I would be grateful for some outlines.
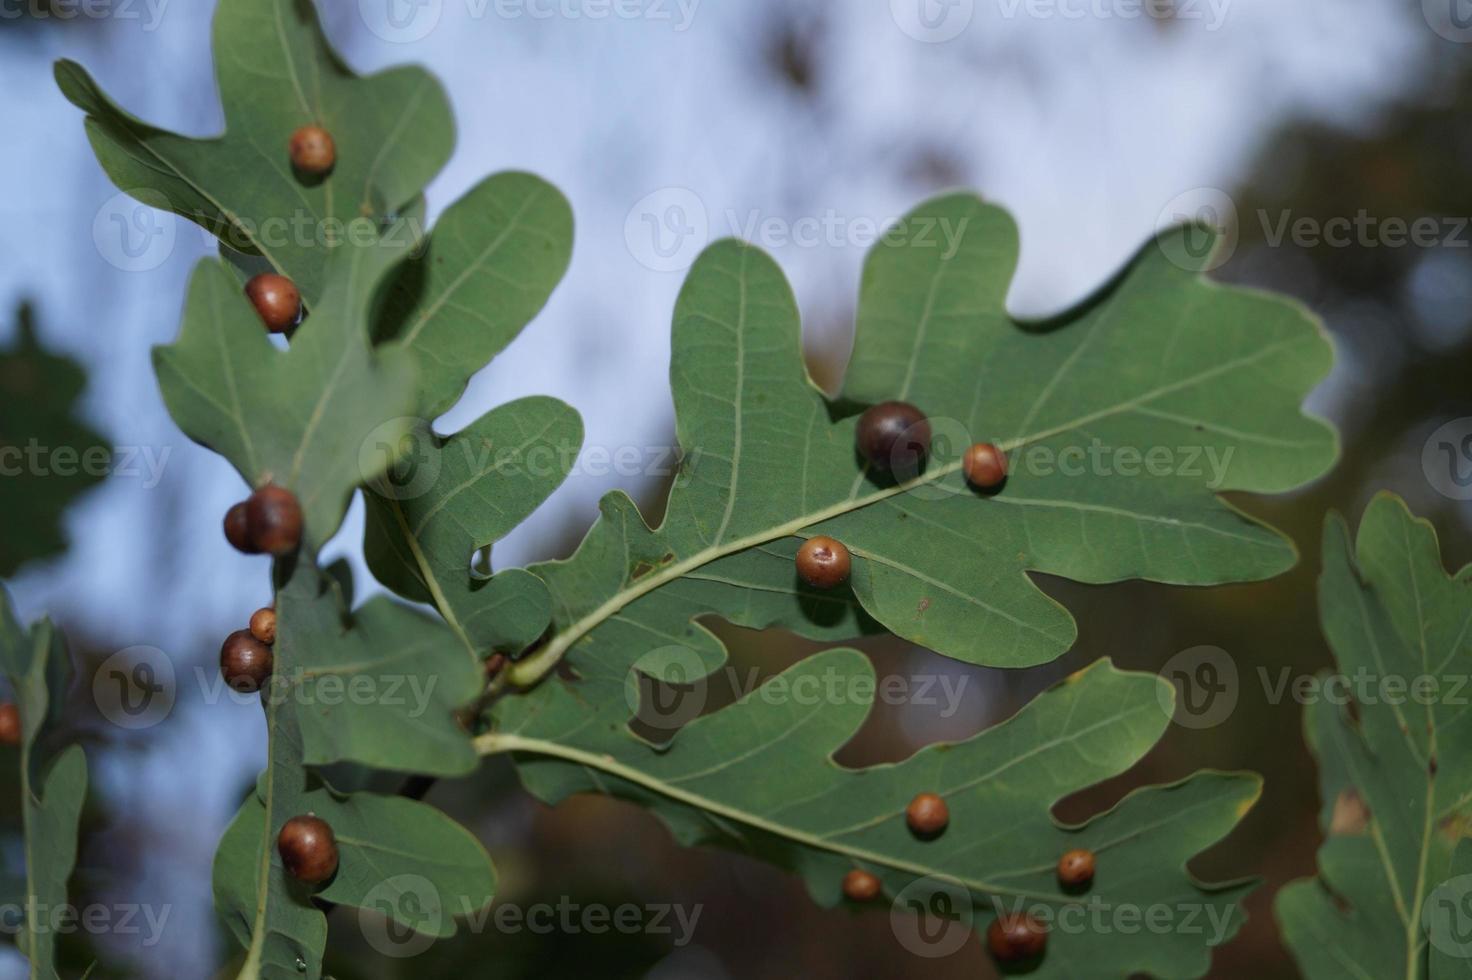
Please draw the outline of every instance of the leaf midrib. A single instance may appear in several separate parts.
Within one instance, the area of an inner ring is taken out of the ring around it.
[[[557,758],[606,773],[707,814],[712,814],[815,850],[824,851],[919,877],[937,874],[936,868],[866,849],[842,844],[770,821],[763,817],[679,788],[669,782],[655,778],[606,754],[586,751],[558,742],[506,733],[493,732],[475,738],[476,749],[483,756],[521,752]],[[974,892],[1025,899],[1056,905],[1065,905],[1075,900],[1066,895],[1003,887],[985,879],[973,879],[955,875],[956,879]]]
[[[940,480],[961,470],[962,463],[958,461],[926,472],[910,480],[881,489],[865,497],[852,497],[762,531],[697,551],[690,556],[643,577],[619,591],[597,607],[553,636],[540,650],[508,667],[508,682],[525,689],[541,680],[577,641],[633,601],[717,559],[797,533],[804,528],[827,521]],[[1134,410],[1141,405],[1213,377],[1242,368],[1278,352],[1281,348],[1305,341],[1303,337],[1293,337],[1259,349],[1255,353],[1219,364],[1179,381],[1153,389],[1127,401],[1090,413],[1055,427],[1001,443],[1000,448],[1005,455],[1025,446],[1080,428],[1098,420]]]

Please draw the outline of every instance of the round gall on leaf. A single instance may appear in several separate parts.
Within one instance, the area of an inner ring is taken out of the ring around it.
[[[334,834],[327,822],[310,813],[289,819],[283,826],[276,843],[286,871],[296,879],[312,884],[326,882],[337,870],[339,858]]]
[[[874,406],[865,411],[859,420],[856,436],[859,450],[872,467],[879,471],[907,477],[915,475],[929,450],[931,435],[930,426],[923,413],[915,406],[904,402],[888,401]]]
[[[848,872],[843,879],[842,886],[843,894],[848,900],[856,902],[869,902],[878,897],[881,891],[881,881],[870,872],[859,869],[855,869]]]
[[[830,537],[819,535],[809,539],[799,548],[796,558],[797,571],[802,579],[813,588],[832,589],[848,579],[851,569],[851,556],[845,545]]]
[[[308,125],[295,130],[289,141],[289,153],[292,165],[299,173],[309,176],[321,176],[330,172],[336,164],[335,142],[329,132],[320,126]]]
[[[987,931],[987,945],[993,956],[1000,962],[1009,963],[1030,959],[1039,955],[1045,950],[1047,939],[1047,929],[1039,920],[1025,913],[1009,913],[1001,916],[992,922]]]
[[[252,693],[259,690],[271,675],[274,667],[274,655],[270,647],[252,635],[251,630],[237,630],[229,635],[221,646],[220,665],[222,675],[232,689],[242,693]]]
[[[940,835],[948,827],[949,817],[948,805],[939,795],[932,793],[921,793],[914,797],[906,809],[906,820],[912,832],[922,838],[932,838]]]
[[[979,489],[992,489],[1003,483],[1007,475],[1007,461],[1005,456],[995,445],[988,443],[978,443],[968,448],[962,459],[963,471],[969,483]]]
[[[301,299],[299,290],[290,278],[274,273],[263,273],[250,278],[245,287],[245,293],[270,333],[283,333],[297,325],[301,316]]]
[[[275,485],[267,485],[256,490],[247,501],[247,518],[251,543],[259,551],[281,557],[292,553],[299,547],[303,522],[303,515],[296,496],[286,489]]]

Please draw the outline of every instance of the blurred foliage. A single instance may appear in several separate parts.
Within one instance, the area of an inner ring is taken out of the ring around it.
[[[61,514],[81,492],[101,481],[111,464],[111,451],[101,436],[76,419],[76,405],[86,381],[82,367],[70,358],[49,353],[40,346],[30,305],[22,305],[18,311],[19,331],[17,343],[0,351],[0,452],[0,514],[4,514],[5,530],[0,535],[0,577],[9,577],[26,562],[51,557],[65,548]]]

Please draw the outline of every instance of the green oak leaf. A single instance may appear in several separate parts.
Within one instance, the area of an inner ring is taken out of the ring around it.
[[[297,329],[287,350],[274,346],[235,275],[219,260],[202,260],[192,279],[180,337],[174,344],[154,349],[154,365],[167,407],[179,427],[194,440],[225,456],[253,487],[272,481],[295,492],[304,511],[306,542],[317,549],[337,530],[356,486],[379,475],[393,461],[377,447],[396,446],[413,425],[415,379],[412,362],[402,350],[373,351],[367,335],[367,320],[377,287],[390,268],[409,253],[412,241],[399,225],[382,234],[363,219],[365,242],[334,253],[334,274],[321,302]]]
[[[534,567],[553,593],[553,633],[541,649],[515,666],[511,679],[526,687],[567,655],[578,673],[594,664],[627,667],[660,646],[678,644],[714,667],[725,653],[696,617],[714,612],[743,627],[781,626],[817,638],[860,631],[869,616],[896,634],[968,663],[1018,667],[1051,661],[1076,637],[1072,617],[1031,582],[1030,573],[1049,573],[1092,584],[1131,579],[1202,585],[1270,577],[1294,564],[1292,543],[1219,499],[1220,491],[1280,492],[1324,473],[1337,453],[1333,430],[1301,413],[1300,402],[1329,369],[1332,351],[1318,323],[1296,304],[1278,297],[1215,285],[1179,260],[1181,228],[1143,250],[1112,285],[1084,305],[1048,324],[1019,324],[1005,315],[1004,298],[1017,252],[1016,229],[1005,212],[960,193],[922,204],[885,237],[864,267],[854,361],[843,403],[828,402],[803,369],[796,301],[778,266],[756,248],[729,240],[709,247],[692,268],[676,307],[671,372],[683,465],[660,527],[652,531],[622,493],[605,497],[601,517],[572,559]],[[927,413],[935,433],[926,467],[897,481],[869,472],[854,452],[856,416],[839,417],[844,403],[909,399]],[[854,554],[850,589],[821,594],[799,583],[792,560],[803,539],[817,534],[836,536]],[[958,457],[972,441],[992,441],[1012,455],[1011,476],[999,493],[979,494],[965,484]]]
[[[519,651],[540,637],[551,620],[551,598],[541,580],[517,568],[489,575],[489,549],[529,515],[567,477],[581,442],[583,428],[574,410],[552,398],[529,398],[495,409],[451,437],[434,434],[430,423],[458,399],[470,377],[505,347],[540,310],[565,271],[572,251],[572,216],[563,195],[537,177],[513,173],[488,178],[447,210],[437,223],[424,254],[403,266],[394,278],[375,324],[381,345],[406,351],[417,365],[419,423],[400,443],[380,442],[385,461],[398,457],[368,488],[365,554],[375,577],[403,597],[434,604],[470,650],[482,656],[493,650]]]
[[[512,341],[542,308],[567,269],[572,251],[573,219],[569,203],[555,187],[528,173],[502,173],[486,179],[445,210],[436,222],[425,251],[397,271],[375,324],[375,340],[407,349],[417,368],[419,413],[429,421],[444,413],[458,400],[471,377]]]
[[[582,422],[575,411],[557,399],[533,396],[496,408],[451,437],[438,437],[424,424],[410,438],[413,447],[401,455],[402,462],[367,492],[366,558],[376,578],[402,596],[435,605],[470,650],[481,656],[493,649],[519,650],[538,638],[551,618],[550,600],[544,585],[528,572],[513,569],[488,577],[472,568],[472,558],[514,529],[562,483],[582,442]]]
[[[6,407],[0,415],[0,512],[6,515],[6,532],[0,536],[0,576],[9,576],[27,561],[53,556],[65,548],[65,539],[61,525],[62,512],[85,490],[101,481],[111,462],[111,450],[103,439],[75,417],[76,404],[86,381],[84,372],[74,360],[46,352],[39,343],[30,306],[22,305],[19,310],[19,338],[12,348],[0,351],[0,400]]]
[[[69,745],[50,759],[40,757],[39,736],[53,717],[70,680],[71,666],[63,636],[45,619],[27,632],[16,621],[8,593],[0,587],[0,665],[15,696],[22,723],[22,739],[19,754],[25,869],[23,927],[16,937],[21,950],[30,960],[31,977],[57,979],[55,936],[53,929],[38,924],[38,916],[30,911],[39,909],[41,922],[53,921],[57,910],[67,906],[67,883],[76,860],[81,812],[87,789],[86,755],[80,745]]]
[[[360,217],[387,218],[414,200],[448,160],[455,138],[449,102],[438,81],[420,67],[399,67],[362,79],[353,74],[326,42],[310,0],[220,0],[214,20],[213,43],[226,129],[221,136],[198,140],[152,127],[118,107],[77,63],[58,61],[55,78],[67,99],[87,113],[87,132],[95,153],[114,183],[146,204],[170,210],[202,225],[237,249],[264,257],[276,270],[295,279],[310,306],[325,293],[329,258],[344,242],[346,224]],[[326,178],[305,179],[293,172],[287,149],[292,132],[308,123],[325,127],[336,141],[336,166]]]
[[[453,713],[480,694],[482,669],[443,624],[381,596],[348,613],[336,573],[328,576],[303,559],[280,570],[273,675],[262,696],[269,742],[268,767],[220,845],[215,864],[216,902],[230,929],[249,951],[241,977],[319,976],[327,926],[321,912],[282,868],[274,841],[286,819],[313,811],[332,825],[340,843],[340,871],[319,895],[325,901],[376,908],[386,901],[393,910],[401,875],[429,882],[450,911],[441,919],[408,921],[415,909],[392,913],[407,924],[443,936],[454,931],[449,914],[470,912],[485,904],[495,887],[489,858],[470,834],[431,808],[413,801],[362,794],[337,794],[307,768],[345,761],[384,770],[451,776],[467,774],[476,765],[476,752]]]
[[[216,907],[232,934],[248,952],[243,976],[319,978],[327,931],[326,916],[285,872],[274,842],[282,822],[299,813],[314,813],[332,825],[339,848],[339,872],[315,896],[323,901],[378,913],[427,937],[443,938],[455,934],[455,915],[465,916],[488,905],[495,891],[495,874],[486,851],[473,835],[436,809],[418,801],[364,792],[341,795],[310,775],[303,784],[274,783],[270,800],[258,793],[247,800],[221,840],[213,871]],[[392,947],[408,947],[414,940],[395,935]],[[260,902],[261,874],[266,876],[267,900]],[[279,816],[268,832],[268,813]]]
[[[1472,566],[1450,576],[1443,568],[1435,533],[1428,523],[1414,518],[1400,498],[1382,492],[1367,508],[1354,541],[1344,518],[1333,514],[1326,523],[1319,597],[1324,632],[1335,655],[1337,673],[1319,685],[1325,696],[1309,703],[1305,721],[1307,742],[1321,763],[1322,827],[1328,837],[1318,853],[1318,877],[1289,884],[1278,895],[1275,910],[1287,942],[1306,978],[1462,976],[1472,953],[1472,919],[1466,912],[1472,881],[1464,841],[1472,827],[1472,720],[1463,691],[1472,659]],[[1428,968],[1428,958],[1460,960],[1459,972]]]
[[[951,887],[969,907],[965,920],[983,931],[997,914],[1024,911],[1056,924],[1033,977],[1149,975],[1166,978],[1202,976],[1212,948],[1234,935],[1245,917],[1237,904],[1253,884],[1202,885],[1185,869],[1189,859],[1227,834],[1256,800],[1261,786],[1254,775],[1201,772],[1179,784],[1139,789],[1111,810],[1075,827],[1061,824],[1050,813],[1059,800],[1128,769],[1153,746],[1169,725],[1170,687],[1154,675],[1120,672],[1107,663],[1097,664],[1040,696],[1011,719],[963,742],[927,746],[902,763],[848,770],[831,758],[865,721],[877,683],[867,658],[849,649],[811,656],[731,706],[687,724],[669,746],[656,749],[621,727],[590,725],[574,705],[510,706],[476,743],[485,754],[514,753],[527,788],[551,804],[579,792],[606,793],[642,804],[663,818],[683,844],[713,843],[755,855],[803,875],[816,901],[836,905],[845,871],[861,867],[881,878],[887,899],[902,909]],[[905,805],[921,791],[937,792],[947,800],[951,824],[939,838],[921,841],[905,826]],[[1057,860],[1066,850],[1093,849],[1099,862],[1094,884],[1085,894],[1064,893],[1056,881]],[[1113,929],[1117,917],[1165,907],[1179,929]]]
[[[317,766],[350,761],[381,769],[449,776],[464,775],[475,767],[475,754],[454,712],[480,694],[481,666],[469,656],[444,624],[381,595],[348,612],[336,582],[302,559],[278,589],[274,673],[263,699],[277,724],[284,713],[293,713],[304,764]]]

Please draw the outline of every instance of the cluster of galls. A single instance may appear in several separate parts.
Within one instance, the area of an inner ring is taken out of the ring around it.
[[[883,474],[908,477],[917,473],[930,448],[931,430],[927,418],[916,406],[900,401],[887,401],[871,407],[860,417],[856,433],[857,448],[873,470]],[[852,560],[848,547],[831,537],[817,534],[803,543],[796,556],[797,573],[811,588],[832,589],[849,579]],[[963,473],[970,484],[979,490],[991,491],[1001,486],[1007,475],[1007,458],[995,444],[978,442],[967,449],[961,463]]]
[[[273,646],[276,634],[276,614],[273,608],[260,608],[251,616],[248,628],[231,632],[222,645],[220,655],[220,667],[223,678],[232,689],[241,693],[253,693],[260,690],[273,673],[274,667]]]
[[[1048,927],[1035,917],[1025,912],[1015,912],[1001,915],[991,923],[987,931],[987,945],[993,956],[1001,962],[1016,962],[1025,961],[1041,955],[1047,945]],[[1072,849],[1063,854],[1057,863],[1056,872],[1059,883],[1067,893],[1075,893],[1087,888],[1092,882],[1095,869],[1095,854],[1088,849]]]
[[[300,544],[304,517],[296,496],[284,488],[270,484],[256,489],[248,499],[231,507],[224,520],[225,536],[234,547],[247,554],[267,553],[280,558],[295,552]],[[274,670],[273,644],[276,638],[276,611],[270,607],[258,609],[250,618],[248,628],[232,632],[223,643],[220,656],[221,674],[232,689],[245,693],[260,691]],[[312,812],[287,819],[277,837],[277,848],[285,871],[295,879],[313,885],[324,883],[336,873],[339,858],[335,836],[330,825]],[[283,334],[298,325],[303,315],[299,288],[287,277],[269,272],[253,277],[246,285],[246,293],[268,331]],[[319,126],[304,126],[291,135],[289,149],[292,166],[303,177],[319,178],[332,171],[337,153],[331,135]]]
[[[1000,915],[987,929],[987,945],[992,955],[1000,962],[1011,963],[1023,962],[1041,955],[1046,947],[1048,928],[1035,917],[1024,912]],[[908,828],[914,836],[922,840],[933,840],[944,833],[949,823],[949,811],[945,800],[937,794],[927,792],[916,795],[906,808],[905,815]],[[1095,854],[1087,849],[1072,849],[1063,854],[1056,866],[1057,879],[1065,891],[1075,893],[1090,886],[1095,872]],[[842,882],[842,892],[849,901],[863,903],[872,901],[881,895],[883,887],[879,878],[868,870],[854,869],[847,873]]]
[[[1037,918],[1025,912],[1000,914],[988,927],[986,937],[988,949],[1000,963],[1021,963],[1040,956],[1046,948],[1049,928]],[[940,835],[949,820],[945,802],[934,794],[922,793],[914,798],[905,812],[911,832],[926,839]],[[1060,884],[1066,892],[1076,893],[1092,884],[1095,868],[1095,854],[1087,849],[1071,849],[1059,859],[1056,872]],[[877,876],[866,870],[853,868],[842,880],[842,895],[851,902],[864,903],[875,900],[883,892],[883,884]]]
[[[279,557],[292,553],[299,547],[302,525],[302,511],[295,496],[284,488],[269,484],[256,490],[249,499],[233,506],[227,513],[224,523],[226,537],[234,547],[247,554],[267,553]],[[300,291],[290,278],[276,273],[263,273],[253,277],[246,283],[245,292],[267,330],[272,333],[285,333],[299,324],[303,314]],[[318,176],[327,174],[335,163],[335,148],[330,134],[316,125],[297,129],[290,140],[290,154],[293,167],[301,174]]]

